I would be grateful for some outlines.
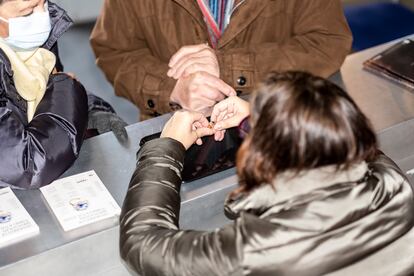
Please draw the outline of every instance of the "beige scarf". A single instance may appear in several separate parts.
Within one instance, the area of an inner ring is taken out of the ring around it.
[[[0,39],[0,48],[2,49],[9,59],[13,70],[13,77],[16,89],[20,96],[27,101],[27,113],[28,123],[32,120],[37,107],[45,93],[49,77],[56,64],[56,58],[53,53],[43,48],[39,48],[29,51],[16,51],[6,44],[4,40]]]

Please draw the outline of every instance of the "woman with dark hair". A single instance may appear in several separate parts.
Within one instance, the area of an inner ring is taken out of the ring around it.
[[[147,142],[139,152],[138,163],[125,200],[121,217],[121,254],[131,268],[143,275],[319,275],[331,272],[357,261],[389,244],[407,232],[414,225],[414,202],[412,189],[401,171],[392,161],[377,150],[376,138],[369,121],[345,92],[328,81],[299,71],[280,74],[271,74],[259,88],[251,100],[251,105],[236,97],[230,97],[215,106],[211,119],[216,123],[214,129],[209,129],[209,122],[199,113],[177,112],[166,125],[160,139]],[[215,135],[218,141],[223,137],[223,129],[240,125],[243,130],[250,128],[237,156],[237,170],[241,187],[229,195],[225,207],[226,215],[235,222],[213,232],[178,230],[180,199],[181,171],[186,149],[204,135]]]

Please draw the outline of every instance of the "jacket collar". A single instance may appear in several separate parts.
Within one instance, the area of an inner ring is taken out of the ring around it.
[[[363,179],[369,170],[366,162],[361,162],[346,170],[338,171],[336,166],[327,166],[302,172],[296,176],[291,172],[281,173],[271,185],[263,185],[247,194],[242,194],[234,198],[229,197],[226,201],[225,208],[226,215],[230,218],[235,218],[239,216],[242,211],[252,212],[258,215],[265,213],[270,208],[275,205],[295,198],[308,193],[312,191],[324,188],[340,183],[356,182]]]
[[[195,0],[191,1],[187,0],[172,0],[175,2],[187,11],[196,21],[199,24],[204,28],[207,30],[207,27],[204,21],[202,12],[198,6],[197,2]]]
[[[218,43],[218,48],[222,48],[241,32],[249,26],[260,14],[268,3],[270,1],[260,0],[262,1],[252,0],[240,0],[235,2],[235,9],[231,17],[230,23],[227,27],[223,34]]]
[[[224,47],[228,43],[241,32],[250,25],[250,23],[258,17],[263,10],[267,4],[269,0],[263,0],[259,1],[255,0],[235,0],[235,9],[231,19],[230,23],[224,32],[218,43],[218,48]],[[196,2],[197,1],[179,0],[172,0],[184,8],[201,26],[207,30],[206,24],[204,21],[203,16]]]
[[[55,44],[60,37],[73,25],[73,22],[64,9],[60,8],[57,4],[50,2],[48,4],[50,16],[51,20],[52,28],[49,38],[43,46],[43,47],[47,49],[51,49]]]

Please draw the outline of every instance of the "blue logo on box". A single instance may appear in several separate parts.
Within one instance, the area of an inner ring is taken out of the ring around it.
[[[10,222],[12,217],[11,212],[4,211],[0,211],[0,223],[5,223]]]
[[[70,201],[70,203],[75,210],[78,211],[82,211],[88,209],[89,205],[89,204],[88,200],[79,198],[75,198]]]

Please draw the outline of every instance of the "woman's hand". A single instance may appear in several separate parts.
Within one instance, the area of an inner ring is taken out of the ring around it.
[[[211,116],[211,121],[215,123],[214,128],[215,132],[215,140],[220,141],[224,138],[224,133],[226,129],[238,126],[241,122],[244,119],[250,115],[250,103],[236,96],[231,96],[226,99],[216,104],[213,109]]]
[[[213,135],[215,131],[207,126],[210,124],[203,114],[195,112],[182,110],[184,111],[177,111],[170,119],[166,124],[161,134],[161,137],[168,137],[181,142],[186,149],[196,142],[198,145],[202,145],[202,140],[199,138],[210,135]]]

